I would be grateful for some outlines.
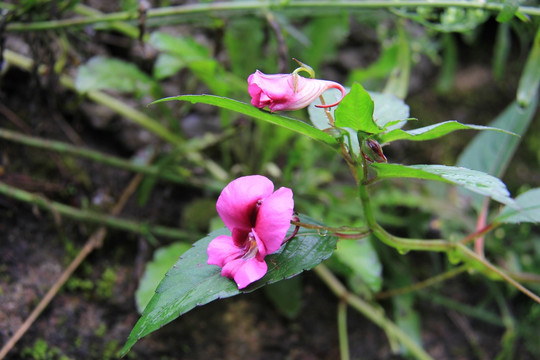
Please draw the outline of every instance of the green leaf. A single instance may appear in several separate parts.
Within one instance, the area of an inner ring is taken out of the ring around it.
[[[153,75],[156,79],[161,80],[174,75],[181,70],[186,67],[186,62],[177,56],[165,53],[158,54],[158,56],[153,69]]]
[[[415,299],[412,293],[407,294],[403,294],[399,296],[393,296],[392,299],[393,311],[396,324],[403,332],[407,334],[420,346],[422,346],[422,335],[421,323],[419,313],[415,308]],[[407,348],[400,343],[400,351],[404,354],[411,355]]]
[[[379,260],[377,253],[368,239],[355,240],[357,241],[350,240],[340,241],[337,249],[334,253],[335,258],[343,265],[349,269],[348,277],[349,283],[355,292],[359,293],[361,289],[358,283],[360,281],[366,285],[372,293],[380,291],[382,284],[382,266]]]
[[[203,103],[234,111],[276,125],[283,127],[327,144],[330,145],[336,145],[337,141],[332,137],[324,132],[296,119],[270,113],[248,104],[227,98],[211,95],[180,95],[182,96],[170,97],[154,101],[152,104],[173,100],[188,101],[192,103]]]
[[[511,208],[507,206],[501,212],[493,222],[512,223],[531,222],[540,223],[540,188],[534,188],[518,196],[515,200],[519,207],[519,209]]]
[[[335,111],[335,126],[343,128],[349,128],[367,133],[377,134],[382,131],[373,120],[374,104],[368,92],[358,83],[354,83],[351,88],[350,92],[344,97]]]
[[[368,92],[374,104],[373,119],[379,128],[384,128],[390,130],[403,127],[409,118],[409,106],[402,100],[393,95],[374,92]],[[316,128],[323,130],[330,127],[328,118],[324,110],[315,106],[321,104],[320,100],[316,99],[313,103],[309,105],[308,109],[310,120]],[[334,103],[341,99],[341,92],[336,89],[330,89],[324,93],[324,98],[326,103]],[[335,118],[335,108],[330,108],[329,111],[333,118]],[[349,93],[350,89],[346,87],[346,92]]]
[[[147,304],[155,293],[155,289],[163,278],[165,274],[184,252],[191,248],[191,245],[186,243],[177,242],[165,247],[162,247],[156,250],[153,257],[153,260],[147,263],[145,271],[140,281],[137,289],[135,295],[137,310],[142,313]]]
[[[208,257],[206,252],[209,242],[219,235],[230,235],[230,231],[226,229],[217,230],[200,240],[178,260],[168,272],[157,288],[156,293],[146,307],[143,314],[132,330],[127,341],[120,354],[125,355],[136,342],[141,338],[156,330],[197,306],[203,305],[215,300],[253,291],[266,285],[290,278],[314,267],[326,259],[333,253],[337,241],[336,237],[319,235],[317,231],[301,228],[296,236],[285,244],[275,253],[266,257],[268,272],[264,277],[243,290],[239,290],[233,280],[221,276],[221,267],[206,264]],[[304,216],[300,216],[301,221],[306,223],[320,224]]]
[[[457,161],[457,165],[463,167],[480,171],[498,177],[502,177],[517,148],[521,138],[504,134],[499,132],[490,132],[479,133],[460,155]],[[532,119],[536,109],[536,100],[523,110],[516,102],[511,103],[489,126],[506,130],[521,135],[525,133]],[[480,209],[482,205],[483,199],[481,196],[474,196],[474,205],[476,209]]]
[[[519,0],[505,0],[502,9],[496,18],[497,21],[502,23],[510,21],[513,17],[517,11],[519,7]]]
[[[539,27],[535,36],[531,50],[519,82],[517,93],[517,101],[522,107],[526,107],[530,104],[538,100],[538,91],[540,84],[540,27]]]
[[[478,130],[490,130],[502,132],[507,134],[516,135],[511,132],[501,129],[486,126],[463,124],[456,121],[448,121],[424,127],[411,130],[407,130],[395,129],[386,133],[379,135],[380,142],[381,144],[399,140],[423,141],[435,139],[457,130],[469,129]]]
[[[278,282],[264,287],[265,293],[266,295],[280,313],[289,319],[295,319],[300,312],[302,304],[302,286],[301,277],[296,277]]]
[[[75,86],[78,92],[83,93],[93,90],[98,90],[109,89],[124,92],[135,92],[138,96],[148,92],[156,85],[152,79],[133,64],[121,60],[97,56],[92,58],[85,64],[79,67],[75,82]]]
[[[478,171],[465,168],[440,165],[414,165],[408,166],[396,164],[382,163],[374,163],[370,166],[375,169],[379,178],[411,178],[433,180],[446,182],[461,186],[468,190],[490,198],[511,207],[516,208],[517,204],[510,196],[505,184],[499,179],[488,174]]]
[[[409,118],[410,113],[408,105],[401,99],[393,95],[374,92],[369,92],[369,94],[374,103],[373,119],[380,129],[382,128],[388,131],[389,130],[400,128],[404,126]]]

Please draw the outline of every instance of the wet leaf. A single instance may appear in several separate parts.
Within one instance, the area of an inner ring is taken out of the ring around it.
[[[446,182],[461,186],[466,189],[484,196],[487,196],[499,202],[514,208],[517,206],[515,202],[510,196],[505,184],[499,179],[483,172],[460,167],[456,167],[440,165],[414,165],[408,166],[396,164],[382,163],[374,163],[370,166],[375,169],[379,178],[411,178],[433,180]]]
[[[264,288],[266,295],[280,313],[284,316],[290,319],[295,319],[300,312],[302,304],[302,284],[301,277],[296,277],[289,279],[272,284],[265,287]]]
[[[122,355],[126,354],[135,343],[141,338],[156,330],[197,306],[203,305],[215,300],[253,291],[266,285],[290,278],[314,267],[330,256],[335,249],[337,238],[330,236],[321,235],[313,230],[301,229],[296,236],[285,244],[275,253],[264,258],[268,265],[268,272],[264,277],[243,290],[239,290],[233,280],[221,276],[221,267],[207,264],[207,247],[211,240],[220,235],[230,235],[230,230],[222,229],[213,232],[206,237],[200,240],[178,260],[168,272],[159,285],[154,296],[146,307],[143,314],[132,330],[126,343],[121,351]],[[307,223],[317,223],[305,216],[300,216],[301,221]]]

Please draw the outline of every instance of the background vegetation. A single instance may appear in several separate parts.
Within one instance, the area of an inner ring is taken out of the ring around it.
[[[538,3],[441,1],[437,2],[219,2],[127,1],[25,0],[1,3],[0,40],[2,51],[0,90],[0,335],[6,359],[115,359],[161,276],[190,244],[221,225],[214,208],[217,195],[229,180],[245,174],[262,174],[295,191],[295,209],[331,226],[362,226],[353,180],[340,156],[291,131],[216,108],[181,102],[146,105],[165,96],[209,93],[249,102],[246,78],[257,69],[267,73],[289,73],[295,68],[294,57],[314,67],[318,77],[347,84],[360,81],[366,89],[394,94],[410,105],[410,114],[424,126],[447,120],[486,125],[495,121],[523,135],[477,166],[496,165],[495,174],[503,179],[514,197],[540,185],[540,124],[537,111],[540,53]],[[537,339],[540,306],[510,286],[451,265],[443,255],[413,252],[401,255],[377,241],[343,242],[327,265],[352,291],[380,309],[434,358],[536,359],[540,351]],[[316,274],[310,272],[269,289],[213,303],[193,311],[138,343],[127,356],[133,358],[252,359],[335,359],[341,355],[336,313],[339,303]],[[395,234],[408,237],[458,239],[475,231],[484,214],[488,221],[498,210],[459,192],[456,188],[422,181],[394,180],[375,184],[372,199],[379,222]],[[485,255],[535,291],[540,291],[540,233],[537,224],[505,225],[485,237]],[[390,163],[470,165],[473,137],[483,150],[501,142],[500,138],[483,139],[471,131],[463,131],[429,142],[397,142],[383,149]],[[411,356],[390,336],[355,312],[349,311],[347,321],[350,358],[377,359]],[[306,110],[288,115],[308,121]]]

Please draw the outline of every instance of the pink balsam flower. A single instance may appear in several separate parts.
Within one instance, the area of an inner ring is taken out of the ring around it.
[[[226,226],[231,232],[232,236],[222,235],[217,237],[211,241],[207,249],[208,257],[208,264],[215,265],[222,267],[221,275],[234,279],[240,289],[263,277],[267,271],[267,265],[263,257],[278,250],[282,244],[290,225],[294,206],[293,195],[291,189],[282,187],[274,192],[274,185],[268,178],[258,175],[239,177],[227,185],[219,196],[216,206],[217,211]]]
[[[340,90],[343,97],[345,94],[345,90],[341,84],[331,81],[306,78],[293,73],[291,74],[275,74],[267,75],[258,70],[248,77],[248,89],[249,93],[252,98],[251,104],[261,109],[268,106],[271,112],[287,110],[298,110],[306,107],[328,89],[335,88]],[[336,106],[341,100],[335,103],[327,105],[316,105],[319,107],[329,107]]]

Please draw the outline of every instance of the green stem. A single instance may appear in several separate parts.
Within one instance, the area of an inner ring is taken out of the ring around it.
[[[403,8],[430,7],[428,8],[457,7],[473,9],[481,9],[493,11],[502,11],[504,3],[487,1],[449,0],[402,0],[350,1],[300,1],[278,2],[268,0],[262,1],[227,2],[199,3],[151,9],[146,14],[147,19],[176,16],[186,19],[191,15],[197,15],[207,13],[213,13],[221,15],[232,15],[227,13],[239,12],[243,15],[247,13],[256,13],[262,9],[281,10],[307,10],[311,13],[326,13],[330,10],[343,10],[385,9],[398,7]],[[12,23],[7,25],[6,31],[31,31],[62,28],[76,26],[81,26],[99,23],[122,21],[137,20],[139,16],[138,11],[125,11],[95,16],[28,23]],[[538,16],[540,12],[540,8],[532,6],[519,6],[517,11],[523,14]]]
[[[345,300],[341,300],[338,304],[337,321],[338,319],[338,330],[340,353],[340,360],[350,360],[349,346],[347,326],[347,303]]]
[[[175,183],[184,184],[189,183],[188,180],[176,174],[165,172],[158,166],[139,164],[117,157],[109,155],[96,151],[75,146],[62,142],[51,140],[46,140],[36,137],[25,135],[5,129],[0,128],[0,138],[41,149],[44,149],[70,155],[77,156],[107,165],[122,169],[159,177]]]
[[[391,321],[384,316],[384,313],[359,297],[347,291],[346,287],[338,280],[326,266],[320,264],[314,268],[314,271],[338,298],[344,301],[371,321],[383,329],[401,342],[410,352],[415,358],[422,360],[432,359],[429,354],[404,332]]]
[[[0,193],[16,200],[32,204],[49,211],[56,217],[60,215],[76,220],[93,223],[144,235],[151,235],[179,239],[185,239],[189,238],[191,234],[189,232],[173,228],[148,224],[122,219],[112,216],[88,210],[80,209],[56,202],[50,200],[42,196],[36,195],[0,182]]]
[[[474,260],[480,263],[486,267],[490,271],[496,274],[500,277],[505,281],[529,297],[536,302],[540,304],[540,297],[535,294],[521,284],[501,269],[492,264],[488,261],[482,256],[471,250],[463,244],[457,243],[456,246],[457,250],[466,258]]]
[[[368,233],[369,229],[365,227],[349,227],[345,226],[337,227],[329,227],[331,226],[313,224],[305,223],[298,221],[291,221],[291,224],[305,228],[310,229],[324,230],[330,232],[347,232],[364,233]]]
[[[455,245],[445,240],[437,239],[432,240],[416,239],[403,238],[391,235],[376,222],[371,205],[366,186],[361,184],[359,187],[359,192],[366,222],[369,227],[377,238],[386,244],[397,249],[398,251],[403,252],[411,250],[430,251],[446,252],[454,248]]]
[[[456,276],[462,273],[468,269],[468,265],[462,265],[453,269],[438,275],[417,283],[407,286],[378,293],[374,295],[374,299],[383,299],[395,296],[406,294],[411,292],[420,290],[433,285],[440,283]]]

